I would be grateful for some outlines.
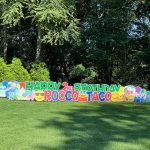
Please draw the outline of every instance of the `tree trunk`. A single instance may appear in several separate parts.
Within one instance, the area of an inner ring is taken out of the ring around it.
[[[109,84],[112,84],[112,80],[113,68],[114,59],[115,47],[116,46],[112,45],[112,49],[110,58],[110,62],[109,75]],[[114,44],[115,44],[115,43],[114,42]],[[113,82],[114,82],[114,81],[113,80]]]
[[[8,47],[7,38],[7,27],[4,23],[3,28],[3,54],[4,60],[7,64],[7,51]],[[6,11],[5,10],[6,3],[5,1],[2,7],[2,12]]]
[[[3,50],[3,54],[4,60],[7,64],[7,51],[8,47],[7,38],[7,29],[5,24],[3,27],[3,45],[4,43],[3,47],[4,49]]]
[[[36,55],[36,60],[35,58],[36,61],[40,60],[41,50],[41,29],[38,25],[38,33],[37,42]]]

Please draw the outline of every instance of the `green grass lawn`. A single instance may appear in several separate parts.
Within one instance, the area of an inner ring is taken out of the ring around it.
[[[59,102],[53,103],[17,101],[0,100],[0,150],[150,150],[150,104],[117,103],[79,103]]]

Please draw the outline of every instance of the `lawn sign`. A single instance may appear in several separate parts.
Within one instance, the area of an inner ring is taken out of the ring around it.
[[[146,91],[146,90],[138,86],[129,85],[124,87],[120,85],[112,84],[111,85],[105,84],[90,84],[76,83],[72,86],[71,86],[66,82],[62,82],[64,83],[49,81],[51,82],[41,81],[31,81],[21,82],[13,81],[9,82],[7,81],[3,81],[0,85],[0,97],[5,97],[9,99],[10,100],[26,100],[31,101],[35,100],[39,102],[42,101],[54,101],[52,102],[60,101],[65,102],[63,101],[72,102],[111,102],[109,101],[116,102],[150,102],[150,91]]]

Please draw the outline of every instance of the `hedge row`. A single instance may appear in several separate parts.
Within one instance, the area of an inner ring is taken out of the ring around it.
[[[13,58],[12,62],[10,63],[12,64],[7,64],[5,63],[3,58],[0,58],[0,82],[4,81],[5,80],[10,81],[14,80],[19,81],[49,81],[50,79],[50,75],[48,69],[46,67],[45,63],[36,63],[32,64],[32,67],[30,71],[28,72],[23,66],[21,60],[17,58]]]

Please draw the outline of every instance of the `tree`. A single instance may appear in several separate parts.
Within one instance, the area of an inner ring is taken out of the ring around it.
[[[23,6],[21,2],[21,0],[10,0],[12,1],[6,0],[0,0],[0,4],[2,8],[1,16],[3,28],[3,50],[4,48],[3,53],[5,62],[7,62],[7,50],[8,48],[7,35],[8,37],[7,32],[7,27],[9,28],[14,26],[18,24],[19,20],[24,17],[23,14],[22,10]]]
[[[70,0],[9,0],[0,0],[0,12],[1,24],[0,28],[1,32],[0,37],[0,48],[3,52],[0,51],[0,56],[4,56],[5,61],[8,65],[14,57],[20,58],[29,72],[34,61],[42,59],[45,63],[50,73],[51,80],[58,80],[63,81],[65,80],[71,82],[81,81],[81,77],[77,76],[70,76],[70,72],[80,64],[84,66],[86,71],[83,71],[82,82],[117,83],[124,85],[131,84],[147,87],[150,79],[150,63],[149,59],[150,53],[150,16],[149,18],[150,10],[150,2],[147,0],[133,0],[135,1],[127,0],[84,0],[80,1]],[[36,68],[34,72],[36,76]]]
[[[26,1],[26,3],[29,9],[30,14],[29,17],[32,17],[33,21],[33,23],[35,23],[37,27],[37,33],[38,31],[37,40],[36,56],[36,60],[40,60],[41,48],[41,44],[44,43],[49,43],[52,45],[62,44],[64,41],[73,42],[78,40],[79,38],[78,20],[75,17],[75,9],[74,4],[63,0],[54,0],[56,1],[51,0],[47,0],[41,1],[32,0],[30,1]]]
[[[127,65],[125,64],[131,64],[130,58],[131,50],[131,45],[129,36],[128,32],[128,28],[130,24],[135,18],[136,16],[133,9],[134,7],[134,1],[122,1],[118,0],[112,1],[113,0],[97,1],[98,0],[92,1],[86,1],[82,4],[87,7],[79,9],[82,13],[82,22],[81,20],[82,28],[82,48],[81,46],[82,52],[79,56],[82,56],[81,60],[85,66],[89,67],[93,66],[97,70],[98,74],[99,82],[104,83],[110,83],[115,82],[125,84],[126,81],[122,80],[126,78],[124,75],[119,77],[118,76],[119,80],[117,80],[115,70],[120,70],[124,73],[126,69]]]

